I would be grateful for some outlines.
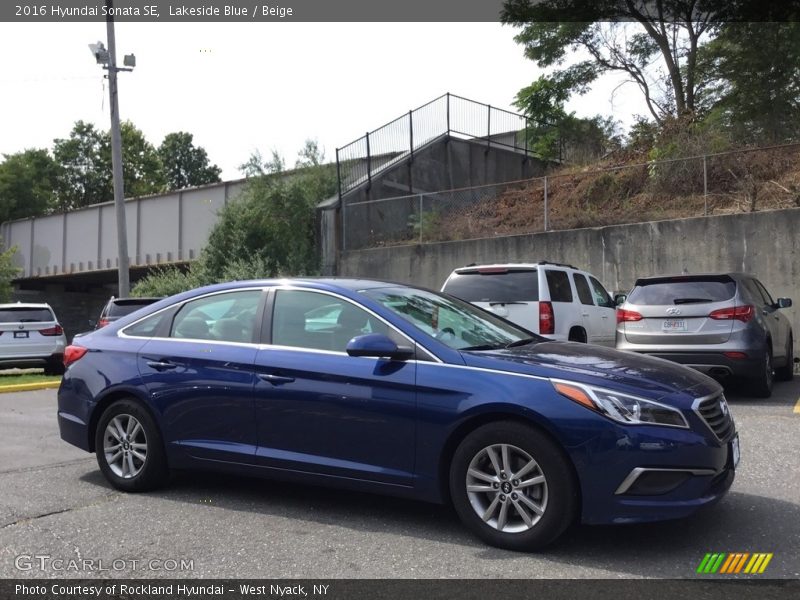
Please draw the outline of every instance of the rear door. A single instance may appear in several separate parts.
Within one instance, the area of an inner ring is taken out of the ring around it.
[[[535,333],[539,333],[539,290],[537,269],[529,267],[476,267],[456,270],[444,284],[442,291],[493,312]]]
[[[682,345],[723,344],[730,338],[734,323],[733,319],[713,319],[708,316],[712,311],[735,307],[736,282],[726,274],[705,276],[683,276],[646,279],[637,281],[624,306],[625,310],[637,313],[642,318],[622,322],[622,326],[626,340],[631,343],[661,345]]]
[[[604,338],[599,309],[595,304],[594,298],[587,279],[583,274],[575,272],[571,274],[578,297],[584,329],[587,333],[587,342],[593,344],[606,344],[609,342]]]
[[[600,335],[604,345],[614,347],[616,339],[616,305],[608,292],[602,284],[594,277],[590,275],[589,280],[595,303],[598,308]]]

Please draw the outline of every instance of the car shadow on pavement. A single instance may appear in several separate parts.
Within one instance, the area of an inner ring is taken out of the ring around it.
[[[729,402],[745,406],[767,406],[771,407],[786,406],[792,409],[798,401],[798,397],[800,397],[800,376],[796,376],[794,380],[787,382],[775,382],[771,398],[756,398],[749,393],[746,383],[736,382],[732,381],[724,385],[724,393]]]
[[[573,526],[556,543],[538,554],[517,553],[488,547],[465,530],[450,507],[391,497],[268,480],[251,479],[213,473],[179,472],[174,475],[169,487],[145,495],[173,502],[211,506],[219,509],[246,512],[251,516],[278,517],[297,521],[293,532],[299,535],[318,530],[320,525],[349,528],[356,531],[410,537],[459,546],[479,560],[531,561],[530,577],[547,577],[547,572],[539,572],[542,560],[638,577],[691,577],[706,552],[775,552],[775,558],[770,568],[770,577],[796,577],[796,565],[800,559],[800,505],[755,495],[731,492],[717,506],[706,508],[688,519],[650,524],[610,526]],[[85,482],[105,487],[109,486],[97,471],[82,477]]]

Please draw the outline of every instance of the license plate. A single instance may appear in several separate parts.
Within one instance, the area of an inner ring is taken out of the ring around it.
[[[734,468],[737,468],[739,462],[740,456],[740,451],[738,433],[733,439],[731,443],[731,447],[732,459]]]
[[[25,331],[17,331],[15,332],[14,333],[14,338],[28,338],[29,336],[29,332]]]
[[[663,321],[662,328],[663,332],[684,332],[688,330],[687,325],[685,319],[668,319]]]

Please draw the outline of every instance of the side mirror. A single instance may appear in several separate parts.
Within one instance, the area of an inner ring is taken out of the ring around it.
[[[351,339],[346,346],[346,351],[350,356],[361,357],[389,358],[393,360],[404,360],[412,357],[414,352],[412,348],[404,346],[399,346],[386,335],[376,333],[357,336]]]
[[[792,307],[792,299],[790,298],[778,298],[777,301],[777,308],[781,309],[784,308],[788,308]]]
[[[627,295],[625,294],[618,294],[614,296],[614,302],[616,306],[619,306],[623,304],[627,299]]]

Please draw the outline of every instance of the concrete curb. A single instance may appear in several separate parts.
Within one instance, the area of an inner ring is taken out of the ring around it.
[[[45,389],[57,389],[60,385],[60,381],[52,381],[48,382],[39,382],[22,384],[0,385],[0,393],[31,391]]]

